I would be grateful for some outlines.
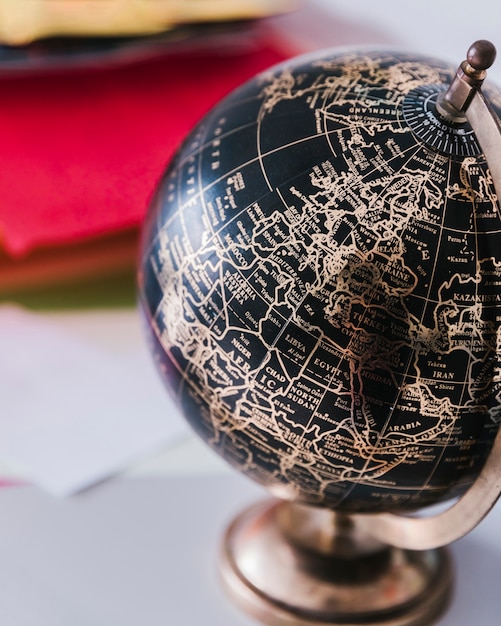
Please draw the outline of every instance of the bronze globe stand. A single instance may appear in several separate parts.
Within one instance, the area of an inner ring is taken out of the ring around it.
[[[238,516],[229,527],[224,539],[221,568],[224,583],[231,596],[244,611],[268,626],[359,626],[423,626],[437,619],[448,606],[453,586],[453,570],[448,550],[442,548],[420,551],[395,548],[374,538],[357,523],[357,518],[322,509],[281,501],[269,500],[251,507]]]

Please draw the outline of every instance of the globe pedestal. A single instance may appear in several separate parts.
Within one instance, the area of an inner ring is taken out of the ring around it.
[[[268,626],[317,626],[324,625],[351,626],[363,624],[367,626],[421,626],[432,623],[447,608],[453,584],[453,575],[449,554],[445,548],[421,551],[405,550],[387,545],[376,540],[359,528],[349,516],[325,509],[320,509],[283,501],[271,500],[255,505],[241,513],[228,528],[223,544],[221,568],[224,583],[231,596],[246,612]]]

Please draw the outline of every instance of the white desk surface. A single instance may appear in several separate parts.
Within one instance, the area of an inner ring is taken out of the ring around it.
[[[196,626],[245,626],[254,623],[236,611],[221,593],[215,573],[216,552],[223,528],[233,514],[265,492],[235,474],[200,442],[188,434],[184,441],[134,465],[123,474],[84,493],[65,500],[54,499],[32,486],[0,489],[1,531],[0,624],[7,626]],[[322,45],[331,37],[331,45],[372,44],[403,48],[460,63],[473,40],[490,39],[501,49],[501,5],[496,1],[439,0],[407,3],[397,0],[316,0],[315,5],[333,14],[334,26],[328,23]],[[438,623],[442,626],[491,626],[500,623],[501,540],[497,531],[501,522],[501,511],[498,506],[480,527],[452,547],[458,573],[456,596],[448,614]],[[143,342],[135,309],[44,314],[63,328],[119,353]],[[501,85],[501,60],[489,73],[490,79]]]
[[[0,623],[4,626],[199,626],[258,626],[254,621],[240,612],[222,591],[217,570],[217,559],[223,530],[235,514],[267,494],[242,476],[191,476],[115,479],[72,498],[55,499],[30,486],[0,489],[1,528],[0,541]],[[446,615],[438,622],[437,626],[497,626],[500,614],[501,546],[498,529],[501,522],[501,510],[495,510],[477,530],[450,547],[457,571],[455,597]]]

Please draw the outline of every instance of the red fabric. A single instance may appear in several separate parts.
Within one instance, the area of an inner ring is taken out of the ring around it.
[[[75,239],[92,237],[139,224],[155,185],[174,151],[186,134],[207,110],[232,89],[261,70],[284,59],[288,54],[278,45],[264,38],[249,49],[221,50],[175,54],[122,66],[20,77],[2,77],[2,95],[0,99],[0,135],[2,158],[0,170],[0,244],[11,256],[20,257],[40,246],[59,245]]]

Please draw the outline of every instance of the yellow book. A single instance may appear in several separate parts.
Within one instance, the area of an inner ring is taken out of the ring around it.
[[[116,36],[149,35],[166,31],[182,24],[204,22],[213,22],[252,19],[285,12],[296,8],[297,2],[293,0],[81,0],[0,0],[0,42],[10,45],[23,45],[42,38],[57,36]]]

